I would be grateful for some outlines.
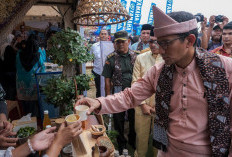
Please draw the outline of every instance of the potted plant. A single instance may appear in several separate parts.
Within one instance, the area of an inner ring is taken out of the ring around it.
[[[78,32],[70,29],[59,31],[49,39],[48,44],[50,48],[47,52],[47,55],[56,63],[63,66],[63,71],[61,77],[57,78],[53,78],[47,81],[47,86],[43,87],[43,91],[46,96],[46,101],[54,105],[55,106],[60,107],[60,115],[69,114],[73,110],[73,106],[72,106],[75,101],[77,95],[81,95],[84,91],[90,89],[89,84],[90,80],[94,77],[91,75],[81,74],[77,75],[77,71],[81,64],[93,60],[94,56],[88,52],[90,46],[87,41],[83,38],[81,36]]]
[[[76,74],[76,66],[85,63],[94,59],[94,57],[92,54],[88,53],[88,49],[89,51],[91,45],[89,45],[87,41],[79,34],[79,32],[72,30],[69,27],[67,30],[63,30],[60,32],[58,32],[49,39],[48,44],[50,48],[47,52],[47,55],[55,62],[60,65],[63,65],[63,77],[69,78],[70,77],[74,77]]]

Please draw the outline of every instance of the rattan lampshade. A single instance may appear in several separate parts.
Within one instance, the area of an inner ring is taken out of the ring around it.
[[[127,12],[126,10],[121,4],[119,0],[79,0],[76,10],[74,13],[74,17],[73,22],[78,25],[89,26],[98,26],[115,24],[119,23],[124,22],[130,19],[130,17]]]

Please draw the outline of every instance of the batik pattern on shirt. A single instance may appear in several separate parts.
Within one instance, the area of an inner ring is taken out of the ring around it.
[[[198,66],[200,70],[201,77],[203,81],[204,86],[206,90],[206,95],[209,108],[209,117],[208,115],[209,123],[210,139],[212,148],[213,156],[218,157],[222,157],[228,155],[231,140],[230,135],[230,112],[229,89],[229,84],[224,67],[219,57],[215,54],[206,52],[204,50],[196,49],[196,61]],[[156,92],[156,115],[155,120],[153,142],[155,147],[164,151],[168,150],[167,149],[168,143],[167,131],[169,122],[169,108],[172,92],[173,72],[174,74],[175,67],[174,65],[168,66],[169,65],[164,65],[159,78],[157,87]]]

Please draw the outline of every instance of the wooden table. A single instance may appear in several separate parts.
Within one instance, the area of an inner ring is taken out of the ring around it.
[[[90,115],[87,120],[85,130],[77,137],[72,141],[72,147],[73,157],[92,157],[92,147],[96,145],[95,144],[97,140],[92,138],[91,132],[90,131],[91,125],[104,125],[104,123],[103,119],[101,115]],[[79,148],[80,148],[80,145],[85,147],[86,152],[81,151]],[[55,119],[51,119],[53,125],[55,125],[54,123]],[[106,134],[105,132],[105,136],[107,136]],[[81,142],[82,144],[79,143]]]
[[[101,116],[98,116],[90,115],[87,120],[86,124],[86,128],[85,129],[79,136],[80,139],[76,139],[79,137],[73,140],[72,145],[73,153],[73,157],[91,157],[92,155],[92,147],[95,146],[96,140],[97,139],[93,139],[91,134],[90,129],[91,125],[97,125],[99,124],[104,125],[103,122],[103,120]],[[86,151],[86,152],[80,150],[78,145],[80,145],[80,140],[81,140]]]

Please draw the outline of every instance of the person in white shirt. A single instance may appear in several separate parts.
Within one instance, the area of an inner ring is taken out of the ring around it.
[[[94,76],[95,85],[96,89],[96,97],[100,97],[101,96],[100,81],[100,76],[102,72],[102,67],[101,69],[102,64],[101,51],[100,46],[100,41],[101,41],[107,41],[108,39],[108,35],[109,37],[108,31],[104,29],[102,29],[99,36],[101,40],[98,42],[92,45],[90,52],[90,53],[94,54],[95,57],[94,58],[93,68],[92,72]]]

